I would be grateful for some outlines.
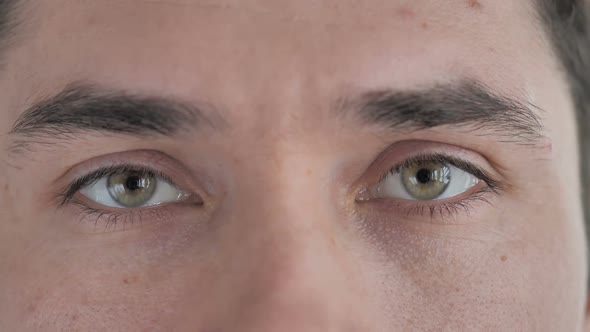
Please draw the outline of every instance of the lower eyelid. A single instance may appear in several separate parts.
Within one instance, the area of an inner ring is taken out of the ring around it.
[[[162,204],[148,207],[136,208],[118,208],[102,206],[100,207],[93,207],[83,198],[74,198],[68,206],[64,207],[63,212],[67,213],[71,216],[67,219],[76,221],[74,226],[82,233],[105,233],[134,230],[141,226],[142,230],[146,226],[154,226],[175,223],[182,223],[182,220],[186,220],[191,223],[201,223],[209,218],[207,216],[211,209],[201,203],[190,200],[183,202]]]
[[[425,219],[429,221],[446,223],[450,220],[464,217],[471,216],[471,211],[476,208],[481,204],[492,204],[494,196],[499,194],[492,190],[480,180],[480,183],[466,192],[451,199],[447,199],[427,201],[396,199],[383,198],[357,202],[363,216],[361,219],[372,218],[376,216],[397,222],[402,221],[424,221]]]
[[[128,210],[120,211],[109,211],[90,208],[86,206],[79,206],[75,212],[75,219],[80,230],[84,233],[104,233],[126,231],[137,229],[141,227],[160,224],[170,222],[177,220],[177,212],[174,208],[170,207],[146,208],[133,211]]]

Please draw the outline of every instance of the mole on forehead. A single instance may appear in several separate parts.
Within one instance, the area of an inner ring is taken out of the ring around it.
[[[468,7],[474,10],[480,10],[484,7],[483,6],[479,0],[467,0],[467,3]]]

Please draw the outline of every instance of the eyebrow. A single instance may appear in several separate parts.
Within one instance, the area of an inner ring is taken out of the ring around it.
[[[529,103],[495,93],[480,82],[466,80],[451,84],[443,84],[428,88],[408,91],[399,91],[388,89],[366,92],[354,98],[343,98],[338,101],[338,112],[354,113],[366,124],[374,124],[393,130],[417,130],[445,126],[463,127],[480,135],[492,135],[500,138],[500,142],[531,145],[543,138],[543,127],[539,114],[541,109]],[[145,137],[157,135],[172,136],[182,130],[205,125],[211,127],[223,120],[219,117],[209,118],[216,112],[205,112],[202,107],[172,99],[139,95],[113,90],[105,90],[89,84],[72,84],[54,97],[47,98],[29,108],[16,121],[8,135],[18,137],[11,146],[11,151],[16,152],[27,150],[29,144],[53,144],[56,139],[70,139],[83,132],[100,132]]]
[[[181,130],[205,125],[211,127],[215,126],[212,120],[205,115],[203,108],[178,100],[167,98],[146,96],[117,91],[103,89],[87,84],[72,84],[55,96],[42,100],[25,111],[17,120],[8,135],[18,137],[11,150],[16,150],[32,143],[42,143],[48,140],[73,138],[78,134],[84,132],[98,132],[145,137],[157,135],[172,136]]]
[[[353,99],[343,99],[339,101],[340,109],[346,114],[352,112],[360,117],[366,124],[374,124],[395,130],[420,130],[444,126],[463,127],[467,131],[472,131],[479,135],[488,135],[497,137],[502,143],[513,143],[521,145],[533,145],[544,138],[544,129],[540,115],[544,111],[539,107],[529,102],[512,97],[500,95],[479,82],[471,80],[465,80],[450,84],[441,84],[425,89],[419,89],[408,91],[393,91],[388,89],[369,92]]]

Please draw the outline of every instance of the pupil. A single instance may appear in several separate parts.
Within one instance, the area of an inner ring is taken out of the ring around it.
[[[432,175],[430,170],[426,169],[421,169],[417,172],[416,177],[416,178],[420,184],[425,184],[429,183],[432,179],[431,175]]]
[[[132,191],[133,191],[144,188],[143,187],[143,182],[141,178],[137,176],[132,176],[128,177],[126,182],[125,184],[128,189]]]

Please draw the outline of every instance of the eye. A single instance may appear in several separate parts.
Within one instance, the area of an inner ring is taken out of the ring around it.
[[[454,197],[462,194],[480,183],[480,179],[474,175],[455,166],[447,162],[435,160],[416,160],[407,162],[400,166],[393,169],[375,186],[369,189],[367,193],[373,198],[396,198],[408,200],[430,201],[435,200],[441,200]]]
[[[79,192],[88,199],[105,206],[119,208],[135,208],[152,206],[184,200],[190,195],[179,189],[168,181],[148,171],[136,170],[125,170],[114,172],[100,176],[98,179],[81,188]]]

